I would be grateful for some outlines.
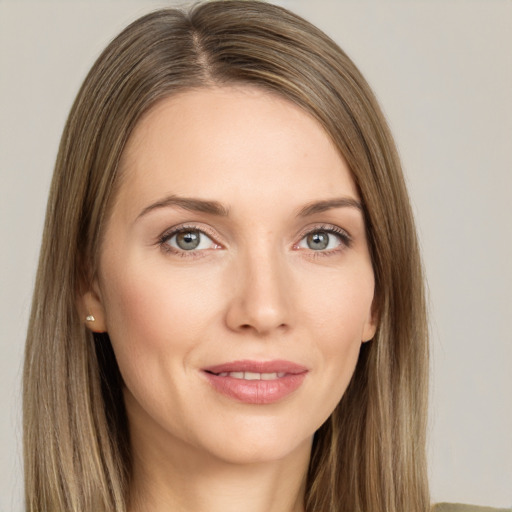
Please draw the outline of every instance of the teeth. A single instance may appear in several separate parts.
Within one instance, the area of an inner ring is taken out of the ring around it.
[[[267,373],[245,372],[223,372],[218,374],[218,376],[223,377],[229,377],[238,379],[251,380],[273,380],[284,377],[286,374],[285,372],[273,373]]]

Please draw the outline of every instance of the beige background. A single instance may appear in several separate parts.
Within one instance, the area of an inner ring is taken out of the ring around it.
[[[430,291],[433,351],[431,432],[429,450],[433,499],[502,506],[512,506],[512,74],[512,2],[508,0],[314,0],[290,0],[280,2],[321,26],[350,54],[373,86],[388,117],[400,149],[418,221]],[[0,367],[0,512],[21,511],[20,373],[22,354],[47,193],[60,134],[70,105],[87,70],[106,43],[134,17],[172,2],[111,0],[51,2],[47,1],[0,0],[0,268],[1,278],[0,301],[1,328]]]

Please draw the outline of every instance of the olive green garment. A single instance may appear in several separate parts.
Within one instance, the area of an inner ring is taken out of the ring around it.
[[[512,508],[506,508],[508,509],[500,508],[500,509],[488,507],[477,506],[471,505],[457,504],[443,503],[439,503],[434,506],[432,512],[512,512]]]

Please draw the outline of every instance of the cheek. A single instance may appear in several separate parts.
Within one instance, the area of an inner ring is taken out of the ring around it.
[[[105,275],[109,276],[104,298],[107,327],[120,367],[136,365],[140,372],[141,365],[163,363],[164,354],[168,365],[171,354],[182,357],[193,347],[196,340],[201,338],[201,332],[209,322],[215,298],[203,288],[208,288],[208,281],[202,280],[203,289],[198,288],[197,278],[186,272],[171,272],[154,261],[150,266],[139,263],[130,266],[126,264],[122,269],[113,265],[105,268]]]
[[[152,260],[150,264],[143,259],[133,258],[131,263],[127,257],[123,266],[105,263],[104,274],[108,279],[104,300],[108,331],[117,361],[126,386],[125,393],[130,398],[126,403],[130,418],[155,418],[159,424],[179,428],[180,422],[186,422],[186,414],[176,416],[175,408],[185,412],[189,388],[183,386],[183,382],[189,382],[191,367],[198,349],[207,337],[215,320],[215,305],[219,302],[214,292],[220,288],[214,282],[214,277],[195,272],[175,271],[165,262]]]
[[[365,330],[371,318],[371,312],[374,290],[373,273],[370,266],[358,272],[333,274],[321,291],[317,290],[308,303],[307,310],[304,310],[304,318],[308,318],[310,329],[310,338],[314,341],[320,363],[318,367],[318,377],[322,383],[326,399],[324,404],[326,415],[330,414],[341,398],[350,381],[356,366]]]
[[[324,285],[320,287],[318,282],[312,282],[303,286],[301,291],[303,307],[303,313],[313,329],[317,331],[319,342],[327,351],[336,353],[346,345],[361,343],[364,332],[371,320],[371,314],[374,291],[374,280],[371,266],[363,266],[362,268],[343,272],[334,272],[323,280]],[[314,290],[314,293],[305,293],[309,290]]]

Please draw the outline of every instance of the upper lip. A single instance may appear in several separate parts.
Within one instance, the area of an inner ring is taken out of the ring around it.
[[[308,368],[302,365],[290,361],[282,360],[263,361],[243,360],[238,360],[224,363],[203,368],[203,371],[216,374],[222,373],[239,372],[270,373],[276,373],[299,374],[308,371]]]

